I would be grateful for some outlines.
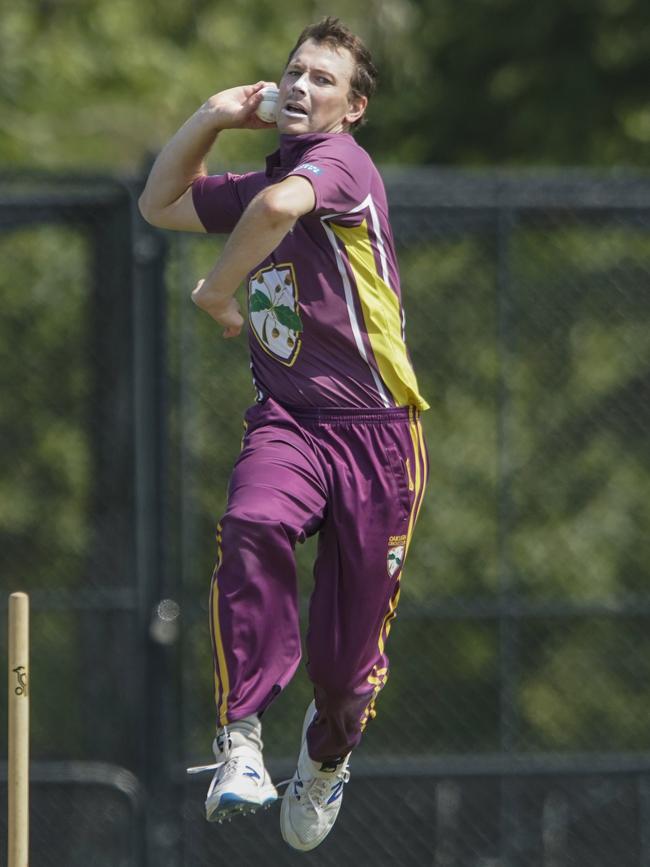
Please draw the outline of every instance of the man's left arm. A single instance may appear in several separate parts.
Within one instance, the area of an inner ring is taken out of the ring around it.
[[[192,300],[224,327],[224,337],[234,337],[240,333],[244,321],[238,304],[234,297],[236,290],[248,273],[273,252],[292,228],[297,219],[313,210],[316,200],[312,184],[305,177],[291,176],[282,181],[264,189],[251,201],[228,239],[221,256],[204,280],[200,280],[192,294]]]

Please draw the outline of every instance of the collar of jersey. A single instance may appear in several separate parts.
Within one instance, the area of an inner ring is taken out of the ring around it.
[[[308,133],[296,135],[281,134],[280,139],[280,147],[266,158],[266,175],[270,177],[289,172],[299,164],[304,153],[315,145],[333,138],[343,137],[352,138],[351,134],[346,132],[336,133]]]

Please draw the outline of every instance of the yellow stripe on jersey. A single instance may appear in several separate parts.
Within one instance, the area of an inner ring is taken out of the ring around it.
[[[411,405],[423,410],[429,407],[418,391],[417,381],[402,338],[401,308],[397,296],[378,273],[365,219],[358,227],[346,227],[331,223],[331,229],[344,244],[348,260],[355,279],[361,305],[365,326],[381,377],[399,407]]]

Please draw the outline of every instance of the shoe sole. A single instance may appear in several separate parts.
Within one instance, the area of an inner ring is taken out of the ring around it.
[[[270,794],[260,802],[243,800],[241,797],[233,793],[226,792],[221,797],[215,809],[208,813],[206,809],[206,818],[208,822],[220,823],[225,820],[230,821],[233,816],[242,815],[252,815],[261,810],[269,809],[273,803],[277,800],[277,793]]]

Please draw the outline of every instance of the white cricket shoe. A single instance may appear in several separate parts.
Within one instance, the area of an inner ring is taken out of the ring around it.
[[[303,726],[301,747],[296,770],[286,789],[282,799],[281,814],[281,831],[283,838],[292,848],[302,851],[312,850],[321,843],[333,827],[339,812],[342,800],[343,788],[350,778],[348,767],[350,753],[337,763],[324,763],[312,761],[308,753],[306,737],[307,730],[316,712],[314,701],[308,708]]]
[[[247,717],[219,730],[213,742],[213,750],[217,763],[209,765],[189,768],[188,773],[192,774],[210,770],[215,771],[205,802],[205,813],[207,821],[220,823],[236,814],[255,813],[258,809],[269,807],[277,798],[277,792],[264,765],[262,754],[261,723],[257,715]]]

